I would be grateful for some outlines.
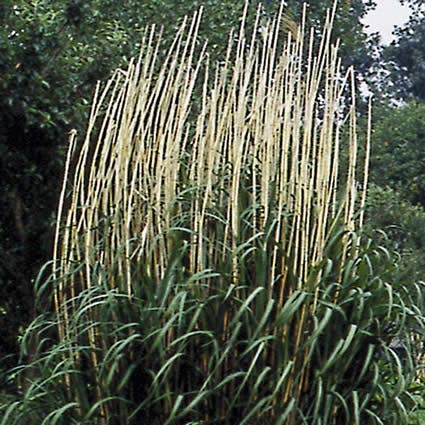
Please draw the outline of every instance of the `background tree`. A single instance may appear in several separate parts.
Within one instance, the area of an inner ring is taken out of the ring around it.
[[[425,101],[425,75],[424,71],[425,57],[425,15],[422,1],[418,2],[411,1],[410,4],[413,10],[409,21],[403,26],[396,30],[396,39],[384,50],[384,59],[387,61],[390,75],[396,95],[404,99],[414,99],[420,101]]]
[[[371,173],[373,181],[382,188],[387,186],[400,193],[404,200],[425,207],[425,157],[424,153],[425,125],[425,103],[412,102],[402,106],[387,110],[386,114],[376,123],[373,137],[371,163]]]
[[[374,227],[373,238],[386,246],[389,251],[396,251],[400,256],[398,261],[399,265],[395,278],[398,282],[408,282],[410,286],[416,281],[423,281],[425,270],[425,247],[422,229],[425,225],[425,151],[424,147],[425,127],[425,81],[423,73],[425,66],[425,14],[422,0],[400,1],[412,7],[411,19],[405,25],[395,31],[395,39],[390,45],[383,48],[378,66],[379,71],[377,84],[379,101],[374,114],[375,118],[371,160],[371,179],[375,184],[370,187],[367,210],[368,232]],[[425,416],[418,416],[412,423],[423,423]],[[380,228],[385,233],[375,231]]]

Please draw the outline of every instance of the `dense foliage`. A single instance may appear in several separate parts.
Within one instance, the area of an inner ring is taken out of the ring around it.
[[[390,110],[375,125],[373,140],[371,170],[374,182],[382,187],[388,186],[400,193],[406,201],[425,207],[425,162],[424,151],[425,129],[425,104],[412,102]]]
[[[398,275],[400,279],[405,282],[419,281],[423,279],[425,267],[425,234],[420,230],[425,228],[425,211],[423,207],[419,205],[413,205],[403,197],[400,193],[389,187],[383,188],[379,186],[373,185],[369,189],[367,210],[366,211],[369,236],[391,251],[396,251],[400,256],[398,262],[399,266]]]
[[[395,95],[407,100],[425,101],[425,78],[424,74],[425,52],[425,18],[423,0],[411,0],[407,2],[412,6],[413,11],[408,23],[396,30],[397,38],[384,52],[384,58],[389,63],[388,67],[391,71],[391,80],[394,86]]]

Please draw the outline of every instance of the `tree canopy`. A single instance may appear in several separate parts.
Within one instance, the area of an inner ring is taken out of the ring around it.
[[[423,9],[417,7],[413,12],[410,19],[407,24],[397,29],[395,41],[385,50],[384,56],[389,65],[391,76],[397,96],[407,100],[412,99],[419,101],[425,101],[425,15]]]

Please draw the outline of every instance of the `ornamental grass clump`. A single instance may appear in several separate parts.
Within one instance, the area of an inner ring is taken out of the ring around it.
[[[12,424],[299,424],[320,425],[404,423],[415,401],[410,394],[415,375],[415,351],[409,335],[423,329],[423,287],[406,287],[392,280],[395,264],[385,250],[360,237],[367,184],[369,136],[359,138],[356,125],[354,70],[342,71],[337,47],[331,44],[332,13],[328,15],[320,38],[301,23],[293,34],[281,35],[283,11],[274,19],[264,23],[258,14],[248,33],[244,17],[239,32],[230,38],[227,56],[220,64],[209,64],[206,47],[199,46],[197,35],[201,14],[184,22],[165,58],[161,54],[163,44],[155,29],[146,30],[140,55],[124,70],[118,69],[104,87],[96,90],[85,139],[81,146],[71,137],[56,234],[52,274],[37,283],[40,298],[51,291],[55,314],[43,316],[33,323],[23,340],[38,344],[35,359],[15,372],[21,384],[18,394],[3,404],[1,425]],[[392,345],[396,336],[404,343],[405,352],[400,356]],[[343,128],[349,139],[342,142]]]

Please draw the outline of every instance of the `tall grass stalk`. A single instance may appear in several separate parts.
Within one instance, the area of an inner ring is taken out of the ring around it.
[[[140,55],[124,70],[118,69],[104,87],[97,87],[85,138],[76,157],[74,134],[71,139],[60,206],[53,259],[53,274],[40,291],[52,283],[58,342],[53,344],[38,327],[40,345],[38,361],[26,367],[36,369],[38,378],[29,380],[22,401],[9,405],[1,423],[100,424],[317,424],[403,423],[412,404],[408,389],[414,375],[414,356],[408,353],[402,361],[390,345],[393,337],[422,327],[422,286],[416,286],[416,295],[390,283],[392,263],[383,251],[358,237],[367,187],[370,125],[367,137],[359,137],[356,125],[356,88],[353,68],[343,72],[337,46],[330,44],[334,12],[329,12],[320,37],[303,22],[285,36],[280,33],[285,19],[282,9],[275,19],[263,23],[259,14],[250,27],[244,15],[239,32],[229,42],[227,57],[220,64],[209,64],[206,47],[199,46],[197,36],[201,15],[185,20],[166,56],[162,54],[163,45],[155,27],[145,31]],[[366,139],[366,161],[359,163],[359,141]],[[342,126],[348,126],[348,141],[342,142]],[[20,422],[30,407],[32,417]]]

